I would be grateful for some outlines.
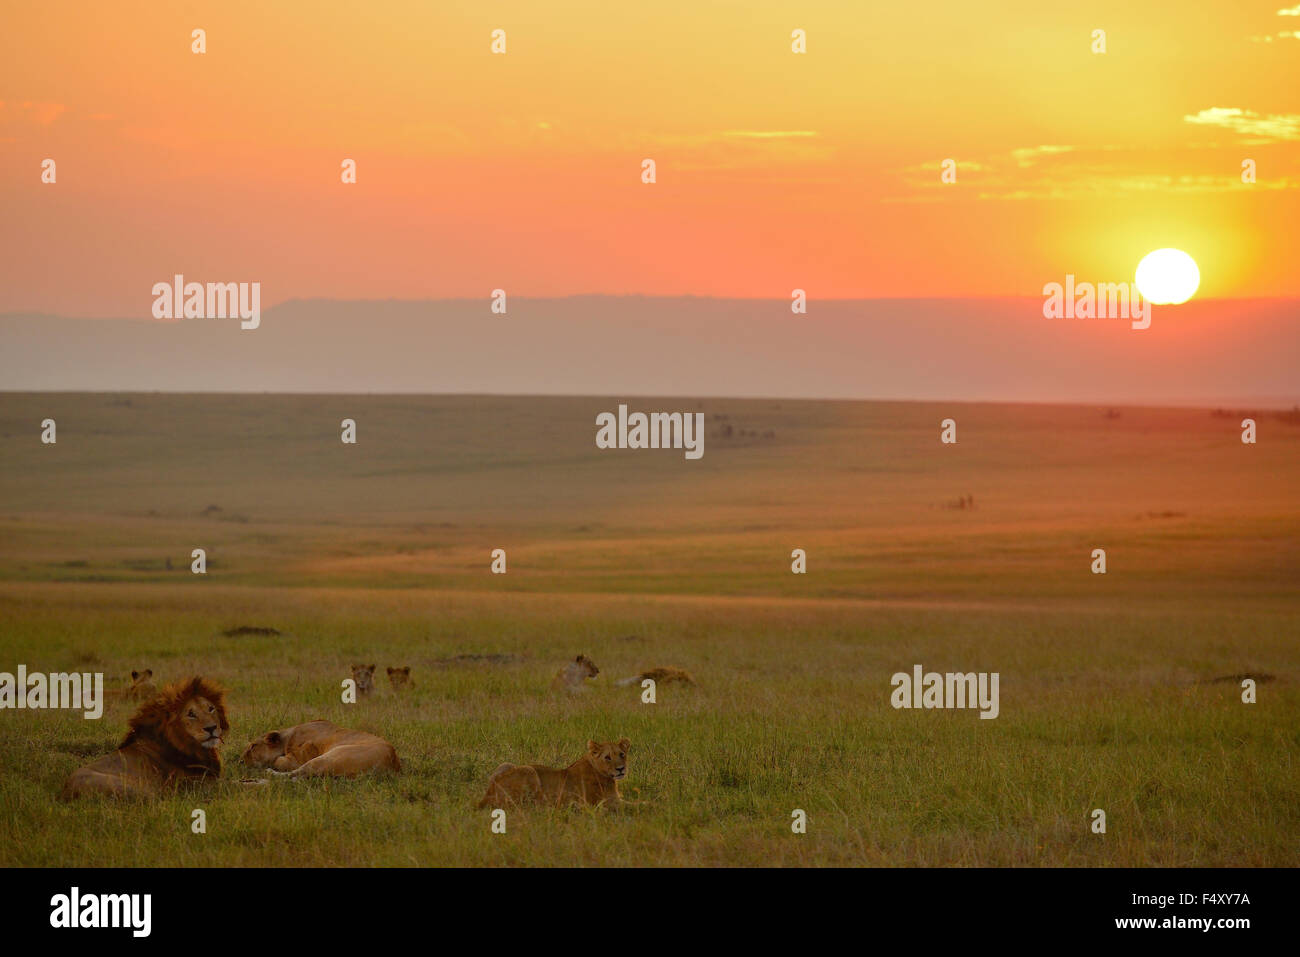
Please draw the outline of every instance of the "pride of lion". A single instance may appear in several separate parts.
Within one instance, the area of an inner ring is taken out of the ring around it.
[[[127,733],[117,750],[73,772],[60,794],[66,800],[94,794],[135,798],[152,797],[181,782],[218,778],[223,768],[219,752],[229,732],[224,689],[198,675],[156,691],[152,670],[132,671],[132,684],[118,694],[125,698],[144,698],[129,722]],[[341,727],[323,719],[270,731],[249,743],[241,756],[243,764],[288,778],[353,777],[372,771],[401,771],[402,765],[393,744],[373,733]],[[628,738],[610,742],[588,741],[583,755],[564,768],[503,762],[491,775],[479,808],[535,804],[554,806],[576,805],[616,807],[624,803],[618,785],[627,775]],[[552,688],[576,693],[601,672],[589,657],[579,654],[554,677]],[[614,682],[621,686],[646,679],[694,685],[692,675],[681,669],[660,667]],[[352,670],[360,695],[373,694],[375,665],[355,665]],[[411,691],[410,666],[386,669],[395,693]]]

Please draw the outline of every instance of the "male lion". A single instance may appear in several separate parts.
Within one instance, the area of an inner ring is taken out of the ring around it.
[[[141,705],[128,724],[129,730],[118,750],[74,772],[65,783],[61,797],[70,799],[93,793],[101,793],[125,797],[148,797],[157,795],[164,787],[179,781],[220,775],[221,763],[218,751],[229,728],[222,689],[200,677],[194,677],[186,681],[170,685]]]
[[[400,692],[414,688],[414,683],[410,676],[411,669],[410,666],[404,666],[399,668],[387,667],[387,674],[394,691]]]
[[[570,803],[616,807],[623,803],[617,785],[627,774],[627,752],[631,743],[626,737],[615,743],[587,741],[587,751],[567,768],[558,769],[537,765],[501,764],[490,777],[486,794],[476,807],[500,807],[532,801],[558,806]]]
[[[251,743],[242,755],[242,762],[253,767],[268,768],[293,778],[316,776],[338,776],[351,777],[373,769],[401,770],[401,764],[393,746],[384,739],[370,733],[341,728],[326,720],[316,720],[282,730],[269,732]]]
[[[573,661],[569,663],[555,675],[551,686],[553,690],[559,691],[563,690],[572,694],[581,692],[585,690],[584,681],[588,678],[594,678],[599,674],[599,670],[592,660],[583,654],[579,654]]]

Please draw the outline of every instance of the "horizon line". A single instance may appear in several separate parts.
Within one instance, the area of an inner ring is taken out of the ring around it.
[[[537,302],[558,302],[582,299],[696,300],[710,302],[788,302],[788,296],[720,296],[689,294],[622,293],[573,293],[553,296],[532,296],[524,294],[509,294],[510,299]],[[1002,294],[997,295],[943,296],[916,296],[808,297],[809,301],[826,304],[910,302],[984,302],[1039,301],[1042,294]],[[382,303],[477,303],[493,298],[489,293],[480,297],[461,296],[407,298],[403,297],[335,298],[320,296],[292,297],[267,305],[263,311],[268,311],[297,303],[367,304]],[[18,318],[39,318],[106,321],[145,321],[163,323],[180,323],[182,319],[156,319],[152,316],[106,315],[74,315],[33,310],[10,310],[0,312],[0,320]],[[1220,303],[1300,303],[1300,296],[1198,297],[1177,305],[1162,305],[1161,309]]]
[[[617,401],[673,399],[703,401],[786,402],[904,404],[941,404],[1019,406],[1056,406],[1076,408],[1110,408],[1252,412],[1250,408],[1227,408],[1237,403],[1255,403],[1258,408],[1268,411],[1290,411],[1289,407],[1300,410],[1300,397],[1264,396],[1258,397],[1169,399],[1154,403],[1129,399],[1099,400],[911,398],[864,397],[855,398],[815,396],[687,394],[638,394],[503,392],[447,392],[401,391],[386,392],[342,390],[330,392],[314,391],[148,390],[0,389],[0,397],[17,396],[154,396],[235,397],[254,396],[303,398],[344,396],[348,397],[411,398],[602,399]]]

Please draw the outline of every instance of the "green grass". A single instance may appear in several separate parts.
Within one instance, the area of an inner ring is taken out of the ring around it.
[[[115,700],[98,723],[67,712],[0,711],[0,865],[783,865],[1293,865],[1300,861],[1300,716],[1297,585],[1300,581],[1300,429],[1263,416],[1260,446],[1242,447],[1230,420],[1191,410],[1126,409],[1117,421],[1090,408],[710,401],[705,458],[594,449],[594,415],[617,400],[377,397],[0,395],[0,670],[103,670],[113,684],[141,666],[168,680],[202,672],[228,686],[232,731],[222,781],[147,804],[55,801],[66,774],[117,744],[131,707]],[[589,738],[631,738],[629,790],[644,803],[617,814],[573,810],[512,812],[503,836],[474,805],[500,761],[571,761]],[[402,774],[355,781],[240,783],[239,750],[257,733],[318,716],[385,735],[405,762]],[[931,670],[999,671],[1002,715],[891,709],[889,677],[918,663]],[[361,660],[413,667],[414,693],[343,705],[338,682]],[[655,706],[611,680],[660,663],[690,668],[699,688],[662,687]],[[578,651],[593,656],[603,673],[582,698],[556,698],[548,679]],[[1204,680],[1253,670],[1277,676],[1246,706],[1235,685]],[[719,422],[777,433],[774,440],[713,438]],[[516,655],[505,665],[439,663],[468,652]],[[358,419],[360,445],[342,447],[335,426],[344,415]],[[239,624],[276,626],[280,637],[223,637]],[[939,446],[938,421],[958,419],[959,445]],[[39,420],[59,420],[58,446],[39,445]],[[189,574],[189,550],[208,548],[209,575]],[[790,548],[808,549],[809,575],[789,574]],[[1108,575],[1088,573],[1090,548],[1108,549]],[[507,548],[509,574],[489,575],[489,552]],[[642,400],[636,408],[694,408],[695,402]],[[1093,808],[1107,810],[1107,834],[1088,830]],[[206,810],[208,833],[190,833],[190,811]],[[793,809],[808,812],[808,834],[790,833]],[[944,507],[973,493],[974,511]]]

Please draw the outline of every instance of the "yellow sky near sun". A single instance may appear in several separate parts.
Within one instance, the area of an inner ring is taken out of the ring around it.
[[[1168,245],[1188,250],[1202,267],[1201,297],[1300,296],[1294,225],[1300,221],[1300,35],[1300,15],[1278,15],[1286,1],[1220,0],[1189,10],[1185,2],[989,3],[937,0],[926,5],[683,0],[638,4],[591,2],[388,2],[369,5],[279,1],[222,3],[10,3],[0,84],[0,204],[5,214],[0,309],[147,316],[151,284],[178,271],[198,279],[261,280],[266,305],[289,298],[480,297],[501,286],[518,295],[625,293],[784,297],[797,285],[814,297],[1035,295],[1068,272],[1087,279],[1125,281],[1145,252]],[[491,29],[507,30],[507,55],[489,53]],[[358,161],[357,185],[340,184],[342,158]],[[791,29],[807,30],[808,54],[790,53]],[[639,182],[644,157],[657,160],[658,184]],[[44,157],[58,162],[57,185],[39,182]],[[956,159],[958,183],[940,183],[939,163]],[[190,52],[192,28],[207,30],[207,53]],[[1258,163],[1258,183],[1241,183],[1242,160]],[[1093,29],[1106,30],[1106,54],[1091,52]]]

